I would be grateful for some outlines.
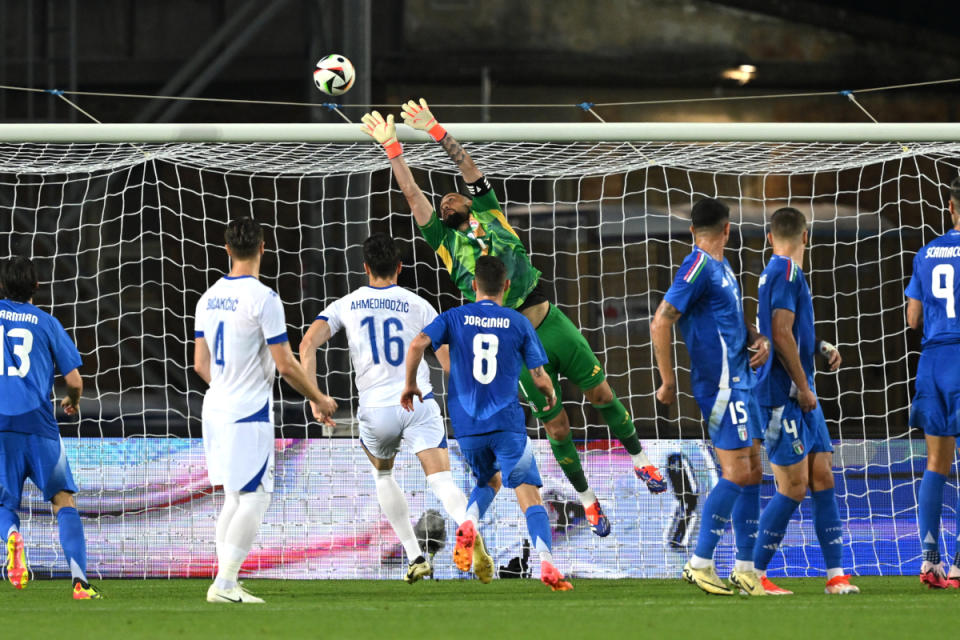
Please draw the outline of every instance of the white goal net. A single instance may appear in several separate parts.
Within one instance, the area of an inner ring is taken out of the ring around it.
[[[960,143],[470,143],[466,147],[492,182],[508,216],[541,271],[547,294],[584,331],[657,464],[668,468],[669,492],[654,497],[633,477],[630,459],[577,389],[565,387],[565,400],[587,476],[610,515],[614,533],[604,540],[591,535],[575,496],[542,438],[536,442],[559,562],[574,575],[602,577],[676,577],[698,526],[697,512],[717,476],[697,407],[689,393],[686,350],[678,346],[680,403],[668,409],[657,405],[648,321],[690,248],[689,209],[699,197],[719,197],[731,206],[733,231],[726,255],[740,276],[748,321],[755,317],[757,278],[769,256],[764,222],[775,209],[789,203],[813,218],[807,264],[819,336],[838,345],[845,361],[840,373],[818,373],[817,388],[836,448],[837,493],[846,530],[845,566],[859,574],[916,573],[920,559],[914,511],[925,449],[906,424],[920,337],[905,330],[903,294],[915,250],[949,227],[946,184],[959,173]],[[214,524],[220,497],[207,483],[200,439],[200,408],[204,385],[191,369],[194,306],[202,292],[228,269],[222,234],[231,215],[252,215],[267,228],[267,251],[260,276],[283,300],[293,348],[323,306],[364,282],[360,244],[371,231],[387,231],[403,242],[402,283],[442,310],[460,303],[460,295],[417,230],[380,149],[372,144],[35,144],[0,144],[0,254],[34,257],[42,276],[35,302],[59,318],[80,348],[86,385],[79,421],[62,416],[61,429],[80,492],[93,576],[211,576],[214,568]],[[368,463],[355,436],[356,399],[344,336],[337,336],[319,356],[320,384],[341,403],[335,431],[310,423],[298,395],[278,381],[277,491],[245,571],[252,575],[295,578],[397,578],[401,561],[400,545],[378,509]],[[526,531],[512,495],[498,497],[482,528],[505,578],[523,566]],[[42,576],[66,572],[48,506],[31,485],[21,515],[33,570]],[[821,575],[823,566],[806,502],[771,565],[771,575]],[[407,144],[406,158],[432,201],[463,186],[451,162],[436,144]],[[412,456],[402,453],[396,466],[415,518],[438,506]],[[436,576],[459,577],[449,557],[454,526],[448,521]],[[468,470],[451,442],[454,475],[468,488]],[[732,563],[732,535],[718,549],[719,564]],[[530,420],[531,435],[544,438],[543,428]],[[768,474],[763,496],[774,491]]]

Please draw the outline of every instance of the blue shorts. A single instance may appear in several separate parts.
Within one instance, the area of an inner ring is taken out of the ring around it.
[[[819,403],[811,412],[803,412],[795,400],[791,399],[786,405],[779,407],[764,407],[763,412],[767,425],[765,436],[765,444],[770,462],[779,466],[788,466],[804,460],[811,453],[832,452],[833,448],[826,422]]]
[[[523,484],[528,484],[541,487],[542,483],[534,455],[532,444],[526,433],[508,432],[493,432],[487,434],[459,437],[458,441],[460,449],[471,469],[478,487],[484,487],[498,471],[502,473],[503,486],[513,489]]]
[[[60,491],[77,492],[77,487],[74,481],[61,438],[53,439],[35,435],[4,431],[0,433],[0,505],[13,510],[19,509],[24,482],[28,478],[42,491],[44,500],[49,501]]]
[[[754,439],[762,439],[765,423],[751,389],[724,389],[713,395],[696,399],[708,426],[709,434],[715,448],[723,450],[733,450],[752,446]]]
[[[923,429],[926,434],[936,436],[960,436],[960,367],[957,362],[960,357],[960,349],[953,345],[948,345],[925,350],[921,354],[918,365],[915,387],[916,393],[912,401],[909,422],[910,426]]]

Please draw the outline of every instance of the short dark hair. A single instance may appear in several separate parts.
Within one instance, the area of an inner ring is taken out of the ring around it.
[[[28,302],[33,296],[37,288],[37,279],[35,266],[30,259],[20,256],[15,256],[6,261],[2,269],[2,281],[4,294],[8,299],[20,302]]]
[[[695,231],[700,230],[720,230],[729,220],[729,207],[718,200],[711,198],[704,198],[695,203],[691,211],[691,223]]]
[[[482,256],[476,260],[475,267],[475,277],[478,293],[485,295],[496,295],[502,291],[507,278],[507,272],[506,267],[500,259],[492,256]]]
[[[230,248],[235,259],[248,259],[256,256],[264,237],[263,231],[259,223],[252,218],[247,216],[235,218],[228,223],[225,233],[225,242]]]
[[[396,272],[397,266],[400,261],[400,253],[393,238],[386,233],[378,232],[369,236],[363,243],[363,251],[364,261],[374,276],[381,278],[391,278]]]
[[[770,231],[773,236],[784,239],[797,238],[807,229],[807,222],[804,214],[795,208],[791,207],[783,207],[778,209],[772,214],[770,224]]]
[[[955,209],[956,208],[960,207],[960,174],[951,181],[949,186],[950,190],[950,197],[954,202]]]

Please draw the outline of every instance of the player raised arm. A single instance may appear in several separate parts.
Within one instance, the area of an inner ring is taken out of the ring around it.
[[[415,182],[412,173],[403,156],[402,146],[397,139],[393,115],[388,115],[386,119],[376,110],[361,117],[363,124],[362,130],[383,146],[393,169],[394,176],[410,207],[417,224],[423,226],[430,222],[433,212],[433,207]]]
[[[795,313],[787,309],[779,308],[773,310],[771,327],[772,331],[773,345],[778,358],[783,365],[797,389],[797,402],[802,411],[807,412],[811,411],[816,407],[817,401],[816,395],[810,387],[800,359],[799,348],[793,333]]]
[[[74,415],[77,413],[79,400],[82,393],[83,385],[82,379],[77,368],[68,372],[64,377],[67,388],[67,393],[61,401],[61,408],[69,415]]]
[[[415,396],[422,401],[422,393],[417,384],[417,370],[427,348],[432,342],[431,338],[421,331],[411,343],[408,349],[405,362],[406,375],[405,386],[400,398],[401,406],[408,411],[413,411],[413,397]]]
[[[419,103],[411,100],[402,105],[401,117],[408,126],[426,132],[441,145],[457,166],[465,180],[471,184],[483,179],[483,175],[467,152],[438,122],[431,112],[425,99],[420,98]]]
[[[672,404],[676,398],[676,379],[671,348],[672,344],[672,328],[682,315],[672,304],[664,300],[659,306],[651,323],[650,329],[655,358],[662,382],[656,393],[657,400],[666,405]]]
[[[314,412],[314,418],[321,422],[331,426],[335,424],[330,416],[337,410],[337,403],[333,398],[321,392],[317,386],[314,379],[309,378],[305,370],[297,360],[292,351],[289,342],[285,341],[281,343],[268,345],[272,357],[279,373],[292,387],[306,398],[311,401],[311,406],[316,405],[320,412]]]

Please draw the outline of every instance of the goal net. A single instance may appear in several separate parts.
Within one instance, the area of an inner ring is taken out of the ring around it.
[[[920,557],[915,504],[924,462],[924,442],[907,427],[912,374],[919,351],[919,336],[905,329],[903,292],[917,248],[949,227],[946,184],[959,172],[960,143],[558,143],[490,142],[465,145],[492,183],[509,219],[542,272],[547,294],[581,329],[604,365],[609,382],[630,411],[652,460],[667,471],[669,492],[654,497],[634,478],[629,457],[579,391],[568,385],[563,393],[587,476],[612,520],[613,534],[604,540],[591,535],[573,491],[553,459],[542,426],[530,420],[560,565],[574,575],[600,577],[676,577],[695,540],[699,509],[718,476],[701,418],[690,392],[686,349],[678,342],[679,404],[658,407],[648,321],[691,245],[688,216],[693,202],[709,195],[731,205],[733,229],[726,254],[740,278],[748,321],[755,319],[757,278],[770,254],[764,224],[773,210],[789,203],[813,218],[806,271],[813,295],[818,336],[837,344],[845,361],[839,373],[819,372],[816,386],[834,441],[838,500],[846,527],[845,566],[857,574],[917,573]],[[91,574],[104,577],[211,576],[215,570],[214,527],[222,496],[207,481],[200,439],[200,408],[205,386],[192,370],[193,308],[202,292],[229,269],[222,234],[230,216],[252,215],[265,226],[267,249],[260,276],[283,300],[293,348],[322,307],[364,283],[360,245],[371,231],[388,231],[403,243],[401,283],[443,310],[462,302],[437,257],[420,237],[379,146],[355,143],[5,144],[0,144],[0,257],[17,253],[36,259],[42,280],[34,302],[61,320],[81,350],[86,385],[79,420],[61,416],[61,430],[80,491],[78,502],[86,526]],[[297,393],[277,382],[277,489],[261,532],[244,570],[246,575],[292,578],[397,578],[402,561],[400,545],[379,510],[369,466],[355,433],[356,398],[345,337],[338,334],[318,356],[319,384],[341,403],[335,430],[311,423]],[[482,527],[503,578],[523,573],[527,531],[513,498],[505,492],[495,502]],[[21,512],[32,568],[40,576],[66,573],[48,506],[29,483]],[[771,575],[821,575],[824,571],[807,500],[771,565]],[[453,165],[436,144],[406,144],[406,156],[420,185],[435,204],[443,194],[463,187]],[[439,508],[414,457],[404,451],[397,460],[397,477],[409,497],[413,519]],[[449,557],[455,525],[427,517],[424,528],[444,549],[436,559],[437,577],[459,577]],[[450,443],[454,475],[466,490],[470,477],[454,441]],[[732,535],[718,549],[718,564],[732,564]],[[764,504],[774,489],[766,466]],[[946,516],[945,539],[957,534]]]

